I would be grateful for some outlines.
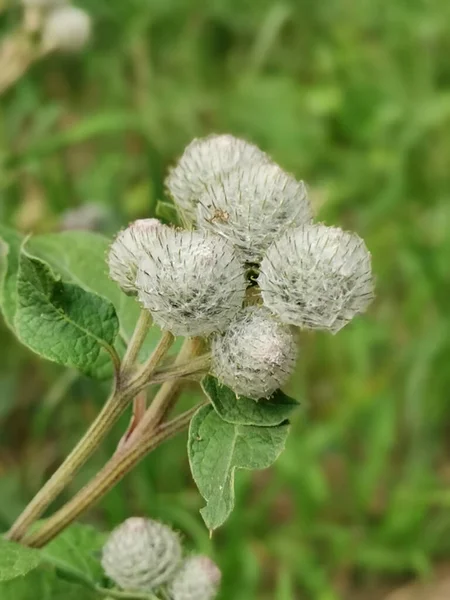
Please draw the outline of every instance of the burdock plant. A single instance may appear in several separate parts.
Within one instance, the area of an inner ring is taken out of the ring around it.
[[[314,222],[305,185],[284,171],[255,146],[226,134],[192,141],[167,178],[167,186],[184,228],[166,225],[153,218],[138,220],[117,234],[112,244],[97,234],[75,231],[26,238],[2,226],[0,298],[5,320],[22,343],[41,356],[98,378],[112,378],[111,394],[84,437],[16,520],[0,545],[0,580],[17,576],[51,559],[60,540],[75,536],[81,553],[103,546],[97,536],[71,524],[103,496],[148,453],[189,426],[188,452],[192,475],[206,504],[200,513],[211,532],[223,524],[234,507],[233,475],[237,469],[264,469],[274,462],[283,449],[289,430],[289,416],[298,403],[281,392],[294,370],[298,355],[298,334],[301,329],[320,329],[335,333],[366,309],[373,296],[370,255],[363,241],[355,234]],[[166,526],[147,519],[131,518],[114,530],[102,550],[101,564],[107,577],[107,584],[61,560],[54,562],[58,574],[69,575],[99,595],[124,598],[170,598],[174,600],[211,600],[217,593],[221,573],[209,558],[192,556],[183,559],[179,536]],[[123,412],[133,405],[131,421],[111,459],[72,499],[44,520],[38,520],[97,448]],[[185,380],[200,382],[205,401],[172,417]],[[175,337],[185,338],[177,355],[172,354]],[[2,567],[16,556],[22,569]],[[147,392],[150,387],[152,399],[147,407]]]

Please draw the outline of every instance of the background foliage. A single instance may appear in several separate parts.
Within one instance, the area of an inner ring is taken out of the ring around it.
[[[0,99],[0,220],[28,232],[55,231],[81,220],[109,234],[136,217],[155,215],[157,200],[164,198],[163,175],[191,138],[213,132],[231,132],[256,142],[283,166],[307,181],[319,219],[358,231],[372,250],[378,297],[371,310],[334,337],[319,333],[302,335],[300,366],[289,391],[302,402],[285,452],[272,470],[254,475],[238,473],[236,509],[228,523],[210,540],[197,511],[203,503],[190,478],[183,437],[158,451],[121,484],[85,519],[109,528],[134,513],[168,521],[183,530],[191,547],[213,553],[224,572],[222,600],[379,599],[393,586],[412,575],[427,575],[450,554],[449,372],[450,344],[449,290],[450,141],[450,5],[447,0],[284,0],[126,0],[79,0],[96,21],[92,47],[78,56],[51,56],[36,66]],[[52,364],[42,362],[20,347],[2,324],[0,334],[0,529],[5,529],[81,435],[103,401],[108,388]],[[72,491],[98,468],[115,447],[123,420],[115,435],[75,481]],[[16,24],[20,11],[13,9],[0,14],[2,35]],[[191,403],[195,390],[188,391],[184,402]]]

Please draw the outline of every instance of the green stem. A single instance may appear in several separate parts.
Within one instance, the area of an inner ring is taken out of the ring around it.
[[[132,395],[115,391],[105,404],[96,419],[78,444],[48,481],[44,485],[25,509],[13,525],[7,534],[7,540],[20,541],[28,528],[38,519],[50,504],[70,482],[76,473],[92,454],[104,438],[124,410],[131,399]]]
[[[29,526],[37,520],[51,503],[70,482],[78,470],[83,466],[100,444],[130,402],[139,391],[132,385],[127,385],[122,388],[119,379],[119,384],[113,392],[96,419],[82,439],[60,467],[40,490],[13,525],[7,535],[7,539],[19,541],[23,538]],[[152,370],[156,368],[173,341],[173,336],[169,333],[164,333],[153,353],[145,365],[146,376],[151,377]]]
[[[140,350],[148,333],[148,330],[152,321],[151,313],[146,310],[142,310],[138,319],[135,329],[122,362],[122,374],[126,374],[136,361]]]
[[[166,381],[161,387],[138,425],[130,437],[130,443],[137,438],[150,430],[157,428],[172,408],[180,390],[182,383],[179,379],[173,379],[170,381]],[[188,357],[196,354],[200,350],[202,343],[198,338],[184,340],[185,341],[175,361],[175,367],[186,363]]]
[[[111,359],[113,364],[115,381],[117,382],[119,381],[121,366],[121,362],[120,357],[116,350],[113,346],[107,345],[104,346],[104,347],[110,356]]]
[[[166,331],[162,335],[160,344],[165,344],[162,352],[156,362],[154,357],[156,350],[151,356],[140,368],[135,376],[130,379],[129,384],[131,386],[138,392],[142,391],[150,382],[152,376],[161,360],[173,343],[175,338],[170,332]]]
[[[144,456],[169,439],[187,427],[194,413],[198,410],[197,406],[157,429],[152,431],[146,436],[142,436],[124,446],[84,488],[65,505],[45,522],[39,530],[25,537],[23,543],[29,546],[38,548],[43,546],[55,537],[86,510],[100,499],[122,479]]]
[[[200,356],[182,364],[175,364],[165,368],[158,369],[152,377],[150,382],[151,384],[158,383],[162,383],[171,379],[186,377],[199,374],[207,370],[211,361],[211,354],[209,353],[204,355]]]

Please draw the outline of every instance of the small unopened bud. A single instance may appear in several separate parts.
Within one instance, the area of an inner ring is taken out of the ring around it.
[[[199,139],[194,139],[186,148],[178,163],[171,171],[166,180],[166,185],[176,204],[188,218],[195,220],[196,214],[196,206],[201,195],[204,191],[205,186],[217,177],[237,167],[255,163],[262,163],[269,160],[266,154],[254,145],[230,135],[213,135]]]
[[[193,556],[184,560],[179,570],[172,581],[169,587],[169,595],[172,600],[213,600],[216,598],[221,579],[221,573],[218,567],[212,560],[205,556]]]
[[[48,14],[45,19],[42,35],[43,47],[49,50],[55,49],[70,52],[80,51],[85,46],[89,40],[91,35],[91,19],[88,13],[81,9],[70,5],[65,5],[57,7]]]
[[[182,553],[181,545],[177,534],[170,528],[155,521],[136,517],[128,519],[114,530],[110,535],[103,549],[102,564],[106,574],[114,583],[124,590],[137,591],[150,591],[168,582],[173,576],[180,564]]]
[[[108,256],[108,260],[110,277],[118,283],[124,292],[130,295],[137,294],[137,290],[135,285],[138,263],[146,247],[150,246],[156,235],[156,231],[165,226],[157,219],[150,218],[148,219],[141,219],[134,222],[128,227],[120,232],[111,245]]]
[[[217,233],[235,245],[249,262],[259,262],[267,248],[287,228],[309,223],[313,217],[303,181],[299,182],[285,172],[275,163],[245,165],[220,175],[216,180],[205,186],[204,193],[200,196],[197,211],[197,223],[200,228]]]
[[[356,314],[364,311],[373,298],[373,283],[371,271],[371,257],[363,241],[358,235],[322,225],[314,225],[301,227],[287,232],[271,246],[261,264],[260,276],[258,280],[265,305],[284,322],[306,328],[330,330],[333,334],[347,324]]]
[[[157,235],[145,249],[145,254],[139,262],[136,283],[139,299],[145,308],[151,312],[155,322],[175,335],[186,336],[204,336],[216,331],[223,330],[241,307],[244,298],[246,285],[244,269],[232,246],[219,237],[206,233],[195,231],[182,231],[166,227],[157,231]]]
[[[218,379],[233,390],[236,394],[252,398],[256,400],[268,397],[279,388],[284,385],[294,370],[297,357],[297,344],[290,327],[281,323],[264,307],[248,307],[239,313],[229,326],[223,335],[217,335],[213,337],[211,347],[211,370]]]

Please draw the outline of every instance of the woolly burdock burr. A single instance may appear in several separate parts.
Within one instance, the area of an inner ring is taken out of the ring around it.
[[[311,222],[312,214],[304,183],[287,174],[275,163],[244,165],[221,175],[214,181],[206,185],[204,193],[200,196],[197,211],[197,221],[199,228],[216,233],[227,239],[240,250],[248,262],[259,262],[269,245],[288,228]]]
[[[145,249],[152,241],[159,229],[165,227],[159,220],[153,218],[137,220],[124,230],[120,231],[111,245],[108,256],[108,261],[110,277],[119,284],[123,291],[129,295],[137,295],[137,290],[135,284],[138,262]]]
[[[81,50],[88,42],[90,38],[92,28],[91,19],[88,13],[81,9],[70,5],[57,6],[47,14],[44,22],[42,34],[42,40],[44,48],[51,50],[59,50],[69,52],[76,52]]]
[[[171,600],[213,600],[216,598],[221,579],[221,572],[215,563],[209,558],[205,556],[193,556],[185,559],[168,588],[169,594]]]
[[[186,148],[178,162],[171,170],[166,180],[166,186],[175,203],[181,210],[184,215],[191,220],[195,220],[197,203],[207,184],[211,182],[217,177],[239,166],[263,163],[269,161],[268,156],[254,145],[231,135],[226,134],[222,135],[211,135],[207,137],[193,140]]]
[[[280,323],[264,306],[253,306],[242,310],[231,323],[223,335],[216,335],[212,338],[211,347],[211,370],[218,380],[228,386],[239,396],[245,396],[256,400],[268,397],[285,384],[292,373],[295,367],[298,352],[295,337],[290,326]]]
[[[177,336],[206,336],[213,332],[223,330],[241,307],[244,299],[246,284],[244,269],[232,246],[226,240],[205,232],[177,230],[167,227],[157,231],[157,235],[146,247],[145,254],[139,262],[136,283],[139,299],[143,306],[152,313],[154,321],[163,329],[168,330]]]
[[[128,519],[114,530],[110,535],[103,549],[102,564],[106,574],[114,583],[124,590],[137,591],[149,591],[167,583],[173,576],[180,564],[182,553],[181,545],[177,534],[170,528],[158,522],[144,518],[134,517]]]
[[[364,312],[374,296],[371,268],[371,257],[362,239],[356,234],[343,231],[339,228],[329,227],[319,224],[300,228],[288,231],[270,247],[262,262],[258,281],[265,305],[284,322],[304,328],[328,330],[335,333],[347,324],[356,314]]]

